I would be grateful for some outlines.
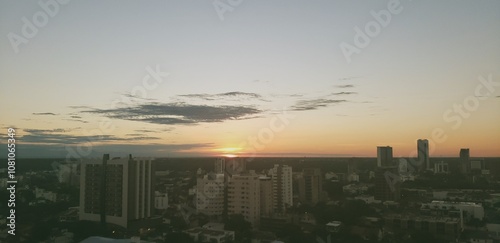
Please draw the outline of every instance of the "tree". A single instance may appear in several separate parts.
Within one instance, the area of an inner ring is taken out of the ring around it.
[[[175,233],[170,233],[166,235],[165,240],[166,243],[176,243],[180,242],[185,243],[195,243],[195,242],[188,234],[181,232],[173,232]]]
[[[245,220],[243,215],[237,214],[233,214],[235,215],[229,215],[229,216],[225,221],[225,230],[235,231],[236,236],[235,237],[236,242],[243,242],[244,239],[248,239],[248,241],[251,237],[251,233],[252,227],[251,223]]]

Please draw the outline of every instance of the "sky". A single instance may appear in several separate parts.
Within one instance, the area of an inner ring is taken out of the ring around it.
[[[260,0],[170,1],[0,1],[0,103],[2,146],[6,146],[7,128],[15,128],[17,157],[54,157],[79,158],[104,154],[164,157],[191,156],[325,156],[359,157],[376,156],[376,146],[392,146],[396,157],[415,157],[417,139],[429,139],[431,157],[458,156],[460,148],[470,148],[472,157],[500,157],[500,1],[264,1]]]

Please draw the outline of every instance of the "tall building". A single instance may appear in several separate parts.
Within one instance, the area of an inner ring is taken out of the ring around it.
[[[148,158],[132,158],[131,154],[128,158],[120,158],[110,159],[109,154],[105,154],[102,161],[96,160],[91,160],[83,161],[81,165],[80,194],[80,220],[99,221],[102,223],[111,223],[125,227],[132,221],[151,217],[154,210],[154,191],[152,191],[152,159]]]
[[[398,171],[398,166],[393,166],[395,167],[391,167],[379,168],[375,173],[375,188],[374,197],[376,200],[387,201],[396,201],[400,200],[401,196],[401,182]]]
[[[214,170],[216,174],[225,174],[230,176],[234,174],[238,174],[246,171],[246,162],[244,158],[217,158],[215,162],[215,166]]]
[[[270,173],[272,178],[273,188],[273,208],[274,212],[279,213],[284,213],[288,207],[293,206],[293,188],[292,167],[285,165],[281,165],[275,164]]]
[[[224,174],[225,172],[225,158],[217,158],[214,165],[214,172],[217,174]]]
[[[323,179],[321,171],[319,168],[307,168],[303,170],[303,175],[299,182],[299,197],[301,202],[308,204],[314,205],[320,201],[322,196],[322,179]]]
[[[462,148],[460,151],[460,168],[462,173],[465,174],[469,173],[470,171],[470,152],[469,148]]]
[[[429,144],[427,139],[418,139],[417,142],[418,160],[420,164],[421,168],[425,168],[426,170],[430,170],[432,169],[430,164],[429,151]]]
[[[271,177],[261,176],[260,178],[259,176],[260,184],[260,205],[261,209],[260,210],[261,216],[269,216],[273,215],[274,209],[273,211],[274,203],[273,182]]]
[[[393,152],[392,147],[388,146],[378,146],[377,149],[377,166],[380,167],[392,166],[393,164]]]
[[[260,176],[251,171],[250,173],[245,173],[234,175],[230,178],[228,189],[228,215],[239,214],[243,215],[245,219],[251,223],[253,227],[257,227],[259,225],[260,217],[260,199]]]
[[[224,174],[219,174],[211,173],[197,179],[197,185],[196,204],[197,212],[205,214],[211,216],[215,216],[222,215],[224,211],[225,203],[225,179]]]

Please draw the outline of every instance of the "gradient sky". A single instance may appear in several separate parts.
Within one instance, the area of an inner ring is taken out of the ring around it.
[[[243,1],[220,17],[212,1],[77,1],[61,4],[33,36],[13,49],[12,35],[23,37],[24,17],[30,22],[44,10],[37,1],[1,1],[0,6],[0,133],[5,136],[7,127],[16,127],[19,157],[63,157],[75,152],[82,157],[105,153],[159,156],[199,156],[227,154],[268,156],[273,155],[304,156],[376,156],[376,146],[392,145],[395,156],[414,156],[418,138],[431,139],[431,157],[458,156],[459,148],[470,147],[472,157],[500,156],[500,1],[400,1],[398,14],[392,14],[389,23],[347,62],[340,45],[346,43],[354,46],[355,30],[375,21],[370,12],[388,11],[388,1]],[[148,67],[170,74],[144,95],[135,92],[148,74]],[[281,125],[279,117],[284,112],[294,118],[268,138],[271,121]],[[454,105],[469,103],[466,118],[454,111]],[[480,96],[474,91],[480,86],[479,75],[496,85],[481,88]],[[447,140],[435,142],[432,133],[438,128]],[[102,129],[102,120],[109,122],[110,129]],[[249,137],[256,137],[257,145],[248,142]],[[128,100],[117,105],[116,100]]]

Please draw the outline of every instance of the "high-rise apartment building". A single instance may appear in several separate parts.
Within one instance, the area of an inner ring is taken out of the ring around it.
[[[462,148],[460,151],[460,168],[462,173],[465,174],[469,173],[470,171],[470,152],[469,148]]]
[[[319,168],[305,168],[302,173],[302,178],[299,179],[299,197],[301,202],[313,205],[317,203],[322,200],[322,179],[323,179],[321,171]]]
[[[154,191],[152,191],[152,159],[148,158],[132,158],[131,154],[128,158],[122,158],[110,159],[109,154],[105,154],[102,161],[98,160],[91,160],[83,161],[81,165],[80,190],[80,220],[100,221],[103,223],[111,223],[125,227],[127,227],[130,221],[151,217],[154,210]]]
[[[432,169],[430,164],[429,151],[429,144],[427,139],[418,139],[417,142],[417,146],[418,156],[417,160],[418,160],[420,164],[420,168],[425,168],[425,170],[430,170]]]
[[[392,147],[388,146],[380,146],[378,147],[377,148],[377,165],[378,167],[382,167],[393,166],[393,152]]]
[[[215,216],[222,215],[224,211],[225,199],[225,185],[224,174],[219,174],[211,173],[197,179],[197,187],[196,202],[197,212],[205,214],[211,216]]]
[[[260,183],[260,203],[261,209],[260,209],[262,217],[263,216],[269,216],[273,215],[274,209],[274,203],[273,182],[271,177],[264,176],[260,176],[262,177],[259,177]]]
[[[257,227],[259,225],[260,217],[260,200],[260,176],[256,174],[253,171],[249,173],[242,173],[237,175],[233,175],[230,179],[228,186],[228,215],[239,214],[243,215],[245,219],[251,223],[253,227]]]
[[[273,168],[271,169],[270,174],[272,178],[273,188],[273,208],[274,212],[279,213],[284,213],[287,208],[293,205],[293,188],[292,167],[287,165],[283,165],[275,164]]]

